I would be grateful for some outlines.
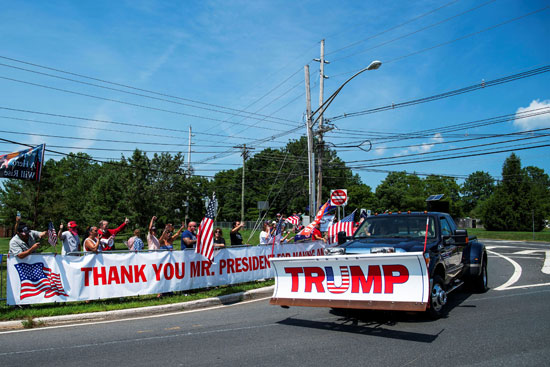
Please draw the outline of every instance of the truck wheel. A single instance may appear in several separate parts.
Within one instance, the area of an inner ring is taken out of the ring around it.
[[[433,319],[440,318],[443,314],[444,307],[447,302],[447,294],[444,287],[444,282],[439,275],[434,276],[431,290],[430,295],[430,304],[428,310],[427,309],[429,316]]]
[[[472,282],[472,286],[474,291],[479,293],[483,293],[487,292],[488,288],[488,277],[487,264],[487,260],[486,256],[484,256],[482,261],[480,274],[473,277]]]

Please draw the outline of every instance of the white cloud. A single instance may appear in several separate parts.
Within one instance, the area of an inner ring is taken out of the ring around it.
[[[542,114],[534,116],[519,119],[519,114],[520,114],[526,111],[535,110],[543,108],[550,108],[550,100],[545,100],[541,101],[538,99],[532,101],[528,107],[521,107],[517,109],[516,114],[516,118],[513,125],[523,130],[531,130],[533,129],[550,127],[550,114]],[[544,110],[539,111],[533,111],[533,115],[539,112],[544,112]]]
[[[433,137],[429,139],[429,141],[424,143],[415,145],[410,147],[403,152],[402,152],[398,155],[402,155],[414,153],[423,153],[431,151],[432,149],[435,145],[435,143],[440,143],[444,141],[444,139],[440,133],[436,133]]]

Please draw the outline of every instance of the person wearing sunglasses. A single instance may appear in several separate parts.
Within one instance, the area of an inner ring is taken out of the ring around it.
[[[214,247],[217,248],[225,248],[225,241],[221,228],[216,228],[214,232]]]

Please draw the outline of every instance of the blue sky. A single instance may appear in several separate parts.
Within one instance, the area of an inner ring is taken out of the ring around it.
[[[29,144],[45,143],[52,149],[65,152],[84,151],[100,159],[131,155],[131,150],[187,152],[189,125],[194,132],[191,161],[197,175],[213,176],[218,170],[240,167],[240,153],[231,147],[245,143],[257,152],[266,147],[278,148],[305,134],[304,119],[305,110],[304,65],[310,64],[313,110],[318,106],[319,63],[311,60],[319,57],[320,39],[326,39],[325,99],[354,73],[375,60],[383,61],[380,69],[360,74],[341,91],[324,115],[328,118],[418,99],[550,65],[550,12],[548,1],[497,0],[493,1],[367,1],[199,1],[193,2],[113,1],[0,1],[0,122],[2,138]],[[370,153],[356,148],[337,148],[340,157],[349,163],[373,191],[391,170],[465,177],[478,169],[500,177],[502,163],[510,152],[390,166],[385,163],[402,161],[401,155],[445,150],[445,155],[474,154],[549,144],[548,129],[521,136],[495,137],[491,135],[550,128],[550,113],[483,126],[466,128],[468,122],[537,109],[545,113],[550,106],[550,72],[530,77],[423,104],[331,121],[337,127],[326,135],[328,144],[353,145],[369,139],[374,145]],[[549,147],[517,150],[523,165],[535,165],[550,173]],[[383,135],[413,133],[426,130],[413,139],[379,139]],[[21,150],[19,145],[0,143],[0,153]],[[417,160],[432,158],[430,154],[406,158]],[[459,129],[450,133],[442,129],[457,124]],[[127,141],[132,143],[114,143],[90,139]],[[213,154],[230,150],[220,158],[212,159]],[[513,142],[502,141],[528,137],[532,139]],[[259,143],[263,138],[285,134]]]

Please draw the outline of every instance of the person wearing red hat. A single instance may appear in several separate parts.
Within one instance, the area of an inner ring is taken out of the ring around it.
[[[61,223],[59,231],[58,238],[62,240],[63,244],[62,249],[62,255],[67,255],[78,256],[78,252],[80,251],[80,242],[77,230],[77,225],[75,221],[69,221],[67,225],[68,230],[63,232],[64,227]]]

